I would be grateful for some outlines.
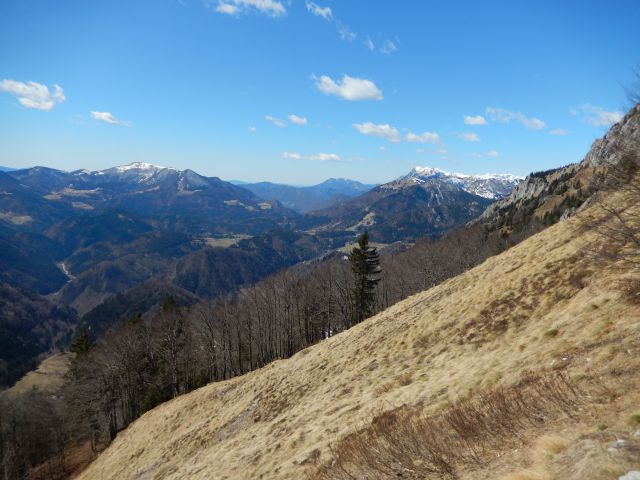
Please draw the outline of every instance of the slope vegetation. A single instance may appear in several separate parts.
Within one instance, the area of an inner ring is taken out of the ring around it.
[[[407,299],[346,332],[247,375],[209,385],[152,410],[131,425],[79,478],[86,479],[194,479],[305,478],[327,468],[346,437],[370,426],[373,419],[401,407],[419,408],[426,414],[434,414],[464,399],[473,399],[500,386],[507,388],[535,373],[561,371],[583,394],[580,407],[555,416],[540,417],[540,426],[495,441],[483,461],[456,470],[455,475],[470,478],[541,479],[560,478],[617,478],[638,464],[639,441],[631,422],[638,421],[640,337],[639,277],[623,265],[610,263],[596,264],[584,247],[592,241],[593,233],[583,231],[583,213],[551,227],[477,267],[438,286]],[[372,476],[358,475],[318,478],[390,478],[383,475]],[[396,478],[420,478],[406,472]]]

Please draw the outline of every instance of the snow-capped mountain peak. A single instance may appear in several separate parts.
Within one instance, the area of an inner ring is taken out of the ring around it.
[[[425,166],[426,167],[417,166],[410,171],[406,176],[400,178],[399,181],[404,182],[409,182],[417,184],[422,184],[430,181],[439,180],[458,185],[461,188],[466,191],[485,198],[498,199],[508,195],[511,191],[523,178],[512,174],[501,174],[491,173],[476,175],[470,175],[462,173],[453,173],[433,167]]]
[[[133,170],[155,171],[162,170],[168,168],[172,170],[174,168],[160,166],[144,162],[134,162],[127,165],[118,166],[114,167],[117,171],[122,172]]]

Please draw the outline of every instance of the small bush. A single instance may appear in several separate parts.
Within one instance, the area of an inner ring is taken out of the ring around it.
[[[543,335],[548,338],[554,338],[558,336],[559,332],[560,331],[556,328],[553,328],[549,330]]]

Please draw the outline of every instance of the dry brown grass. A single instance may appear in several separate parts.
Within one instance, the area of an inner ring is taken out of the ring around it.
[[[428,415],[419,407],[402,407],[376,415],[369,426],[362,430],[349,435],[330,447],[331,457],[312,478],[316,480],[348,480],[356,478],[378,479],[393,478],[415,479],[456,477],[461,466],[479,467],[488,464],[496,453],[520,445],[522,441],[521,435],[529,429],[538,428],[559,414],[573,416],[583,396],[574,384],[561,372],[544,376],[527,375],[518,384],[475,394],[471,399],[458,402],[441,413]],[[540,448],[547,452],[559,453],[567,446],[555,437],[546,437]]]
[[[57,393],[65,382],[65,375],[67,374],[71,362],[72,354],[66,353],[57,353],[43,360],[38,366],[36,370],[29,372],[24,376],[12,387],[0,393],[0,395],[7,395],[13,397],[21,395],[33,390],[45,393]]]
[[[581,254],[590,234],[576,234],[582,219],[574,218],[551,227],[477,267],[434,288],[415,295],[355,327],[286,360],[276,362],[247,375],[204,387],[152,410],[129,427],[79,478],[120,480],[144,478],[183,479],[299,479],[312,474],[332,456],[328,445],[335,445],[358,429],[366,429],[381,412],[402,412],[417,408],[426,418],[435,418],[464,397],[473,403],[478,391],[497,390],[518,384],[531,369],[539,372],[562,371],[582,387],[593,384],[592,401],[567,422],[562,415],[547,420],[542,427],[525,428],[520,436],[525,447],[504,452],[484,467],[464,466],[459,477],[477,480],[497,479],[519,470],[545,473],[552,478],[573,463],[584,474],[614,461],[623,466],[634,460],[607,451],[612,436],[634,433],[627,420],[639,410],[637,369],[640,365],[640,308],[622,289],[620,281],[633,276],[629,270],[599,265],[596,271],[592,258]],[[557,434],[568,440],[569,447],[540,465],[534,441],[540,436]],[[598,433],[595,426],[602,421],[611,427]],[[554,328],[559,332],[552,339],[544,334]],[[495,438],[490,448],[502,449]],[[593,478],[618,478],[597,475]]]

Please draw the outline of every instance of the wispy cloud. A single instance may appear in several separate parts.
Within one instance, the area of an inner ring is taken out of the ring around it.
[[[543,130],[546,126],[545,122],[535,117],[528,117],[522,113],[494,107],[486,107],[485,112],[490,120],[500,123],[506,124],[515,121],[520,123],[530,130]]]
[[[285,121],[279,118],[274,117],[270,115],[266,115],[264,118],[268,121],[272,123],[274,125],[281,128],[285,126]]]
[[[262,14],[273,17],[278,17],[286,14],[286,8],[280,1],[276,0],[206,0],[207,4],[214,8],[216,12],[229,15],[238,15],[252,12]]]
[[[402,140],[402,136],[398,130],[388,124],[375,124],[371,122],[366,122],[358,124],[353,124],[353,127],[361,133],[365,135],[377,136],[378,137],[385,138],[393,143],[400,143]]]
[[[112,113],[108,112],[94,111],[90,112],[92,118],[95,120],[115,125],[118,125],[127,127],[131,126],[131,122],[118,119]]]
[[[328,21],[332,21],[333,17],[332,11],[330,7],[322,7],[308,0],[307,0],[305,4],[308,11],[314,15],[319,16],[323,18]]]
[[[306,0],[305,5],[308,12],[313,15],[320,17],[329,22],[334,26],[341,40],[348,42],[352,42],[359,38],[363,38],[362,43],[368,50],[373,52],[377,51],[381,53],[389,55],[397,51],[399,40],[395,36],[395,40],[385,39],[379,39],[380,48],[376,51],[376,46],[370,36],[359,35],[339,19],[335,17],[331,8],[327,6],[324,7],[310,0]],[[218,0],[222,2],[223,0]]]
[[[463,133],[462,132],[461,137],[464,141],[471,142],[480,142],[480,136],[475,133],[469,132],[467,133]]]
[[[34,82],[23,82],[7,79],[5,79],[0,82],[0,90],[8,93],[14,96],[20,104],[27,108],[49,111],[53,109],[55,105],[64,102],[66,99],[62,87],[56,84],[53,85],[52,91],[45,85]]]
[[[255,126],[250,126],[246,129],[251,133],[255,133],[257,129],[256,128]]]
[[[366,46],[368,50],[373,51],[375,51],[375,45],[370,37],[367,37],[364,41],[364,45]]]
[[[481,125],[486,125],[487,123],[486,119],[481,115],[473,116],[465,115],[464,118],[464,123],[467,125],[472,125],[476,126]]]
[[[342,40],[346,41],[351,42],[357,38],[357,34],[354,32],[347,26],[338,21],[336,21],[337,29],[339,35]]]
[[[285,151],[282,155],[284,159],[295,160],[320,161],[321,162],[338,162],[343,161],[339,155],[332,153],[319,153],[310,155],[306,155],[296,152],[291,152]]]
[[[349,101],[376,100],[382,100],[383,96],[382,91],[371,80],[344,75],[340,81],[336,82],[329,76],[324,75],[316,80],[316,86],[318,90],[327,95],[334,95]]]
[[[623,117],[623,113],[619,111],[606,111],[601,107],[588,103],[587,103],[575,109],[570,109],[571,115],[579,116],[590,125],[599,127],[602,126],[610,126],[620,121]]]
[[[410,142],[425,143],[429,143],[438,145],[440,142],[440,138],[439,134],[432,132],[424,132],[420,134],[416,134],[410,131],[406,136],[406,140]]]
[[[380,52],[388,55],[397,51],[398,49],[397,44],[392,41],[388,39],[383,42],[382,48],[381,46],[380,51]]]
[[[301,117],[294,114],[291,114],[287,117],[291,123],[298,125],[307,125],[308,121],[309,120],[305,117]]]
[[[560,129],[556,129],[549,131],[549,134],[555,136],[564,136],[568,135],[569,132],[565,129],[563,128],[558,128]]]

